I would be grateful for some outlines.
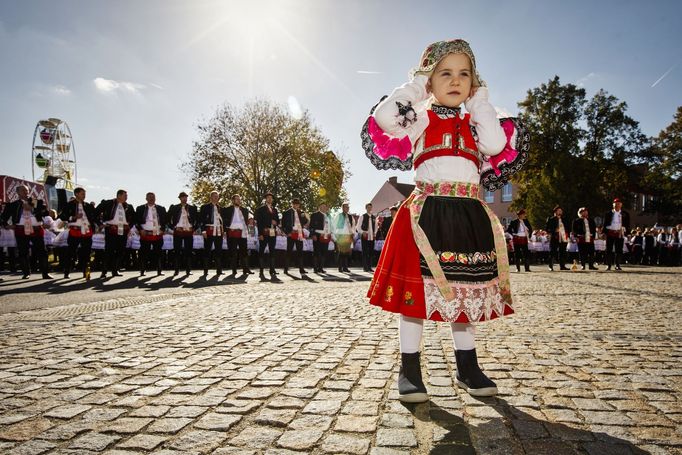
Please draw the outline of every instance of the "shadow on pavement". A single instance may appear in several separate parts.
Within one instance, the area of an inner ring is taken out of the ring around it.
[[[491,418],[475,418],[481,422],[476,425],[467,424],[462,418],[432,402],[415,405],[403,404],[416,419],[433,425],[432,447],[429,453],[433,455],[458,454],[470,455],[479,454],[514,454],[518,453],[559,455],[570,454],[587,454],[592,455],[621,454],[650,455],[650,452],[640,449],[628,441],[602,432],[594,432],[578,429],[562,424],[539,419],[510,405],[500,397],[479,399],[493,409],[503,417]]]
[[[79,278],[45,280],[33,281],[29,286],[16,286],[21,284],[20,280],[9,280],[0,282],[0,294],[23,294],[34,293],[61,294],[81,290],[88,290],[98,292],[104,292],[114,290],[136,289],[152,291],[171,288],[186,289],[204,288],[209,286],[246,284],[245,280],[230,279],[223,276],[209,275],[207,279],[204,275],[186,277],[182,275],[175,276],[166,274],[160,281],[151,281],[158,277],[156,275],[140,277],[136,275],[115,278],[109,277],[103,279],[94,276],[89,282]],[[187,278],[193,280],[188,282]]]
[[[43,280],[39,278],[40,274],[33,275],[31,281],[24,281],[20,279],[20,274],[0,276],[0,295],[40,293],[51,295],[60,295],[74,291],[85,290],[97,292],[105,292],[115,290],[131,290],[156,291],[166,289],[197,289],[214,286],[226,286],[252,284],[263,282],[282,284],[286,282],[282,280],[277,276],[269,277],[264,280],[254,280],[247,282],[247,275],[240,274],[236,275],[224,274],[219,276],[214,273],[204,276],[200,271],[188,276],[183,273],[177,275],[167,272],[162,276],[158,276],[154,273],[148,273],[144,276],[140,276],[137,272],[130,271],[124,273],[123,277],[116,277],[108,276],[102,280],[99,273],[94,274],[89,281],[84,280],[79,273],[73,273],[70,279],[65,279],[58,275],[54,275],[55,279]],[[334,282],[356,282],[371,281],[371,276],[352,274],[343,276],[331,275],[306,274],[302,276],[291,274],[286,274],[292,281],[313,283]]]

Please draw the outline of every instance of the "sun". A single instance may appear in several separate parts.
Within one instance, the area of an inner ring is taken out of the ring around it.
[[[198,18],[198,29],[181,49],[190,52],[199,48],[217,63],[229,57],[231,61],[237,61],[239,66],[232,69],[244,73],[248,82],[248,93],[253,95],[255,82],[254,74],[262,70],[267,73],[276,58],[279,71],[299,70],[304,67],[310,67],[310,73],[316,72],[327,78],[354,99],[359,99],[341,77],[331,70],[322,57],[313,52],[309,43],[316,43],[325,38],[324,26],[315,17],[316,13],[314,8],[302,7],[302,2],[286,0],[257,0],[253,1],[218,1],[207,3],[201,3],[190,12]]]
[[[269,0],[258,0],[254,1],[217,1],[198,4],[191,14],[198,16],[201,29],[193,35],[184,47],[187,48],[199,45],[203,42],[229,37],[228,45],[232,46],[245,44],[243,39],[266,40],[272,37],[270,32],[273,28],[273,24],[289,23],[296,18],[287,7],[288,2]]]

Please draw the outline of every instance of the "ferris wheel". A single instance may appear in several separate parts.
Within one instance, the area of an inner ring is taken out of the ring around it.
[[[77,169],[74,143],[70,128],[66,122],[56,118],[50,118],[37,122],[34,132],[32,150],[32,172],[33,180],[43,183],[47,183],[49,176],[56,187],[73,190],[77,180]]]

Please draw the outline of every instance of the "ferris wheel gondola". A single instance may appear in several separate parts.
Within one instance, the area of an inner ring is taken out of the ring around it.
[[[67,123],[59,118],[49,118],[38,121],[34,130],[32,149],[32,172],[33,180],[43,183],[47,182],[49,177],[52,177],[56,187],[73,191],[77,181],[77,170],[75,148],[71,131]]]

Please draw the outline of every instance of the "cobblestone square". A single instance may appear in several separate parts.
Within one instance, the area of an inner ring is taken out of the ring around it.
[[[222,279],[205,286],[172,280],[157,286],[154,278],[139,283],[132,273],[103,284],[74,285],[73,302],[55,285],[6,277],[0,283],[0,443],[0,454],[251,454],[340,453],[382,455],[405,454],[682,454],[682,274],[678,268],[628,268],[622,273],[551,272],[511,273],[517,314],[478,326],[477,344],[482,366],[501,391],[496,398],[475,399],[454,385],[455,358],[448,325],[426,324],[423,353],[424,372],[431,399],[427,404],[406,407],[397,401],[396,381],[399,365],[396,316],[370,306],[364,296],[371,276],[363,273],[294,279],[283,275],[280,283],[264,283],[252,276],[245,281]],[[33,298],[53,304],[21,311]],[[125,293],[107,291],[125,288]]]

